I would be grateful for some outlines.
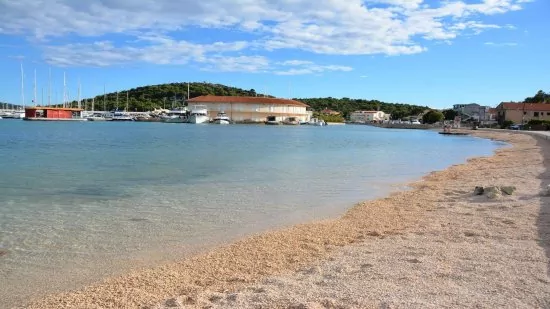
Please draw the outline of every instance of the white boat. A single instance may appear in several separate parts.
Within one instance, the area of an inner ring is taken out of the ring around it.
[[[276,116],[268,116],[266,119],[266,120],[265,124],[268,125],[279,125],[282,123],[280,122],[276,119]]]
[[[230,124],[230,119],[226,114],[226,113],[222,111],[217,114],[217,115],[214,119],[214,123],[217,124]]]
[[[186,107],[182,107],[180,108],[173,109],[165,113],[161,114],[159,117],[163,122],[172,123],[184,123],[188,122],[189,116],[188,117],[189,112]]]
[[[25,116],[25,112],[23,111],[15,111],[13,114],[13,118],[16,119],[23,119]]]
[[[319,126],[325,126],[327,125],[325,121],[321,119],[315,118],[311,118],[311,119],[308,124],[310,125]]]
[[[135,119],[130,115],[124,112],[122,112],[116,111],[116,113],[115,111],[111,120],[114,121],[135,121]]]
[[[283,121],[282,124],[285,125],[298,125],[300,124],[299,120],[295,117],[289,117]]]
[[[85,118],[89,121],[108,121],[112,120],[112,117],[110,117],[104,113],[93,113],[93,114]]]
[[[204,105],[195,105],[191,107],[191,110],[188,122],[191,123],[195,124],[199,124],[209,122],[208,111],[206,106]]]
[[[1,114],[0,115],[3,119],[22,119],[26,116],[25,115],[24,111],[14,111],[12,112],[5,112]]]

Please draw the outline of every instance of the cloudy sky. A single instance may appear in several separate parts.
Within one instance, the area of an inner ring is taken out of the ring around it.
[[[25,95],[28,105],[33,95],[34,69],[37,73],[37,101],[47,100],[48,72],[52,72],[52,100],[61,100],[63,73],[66,73],[70,96],[75,98],[78,80],[82,83],[83,96],[101,94],[105,83],[108,92],[144,85],[170,82],[205,81],[226,84],[284,97],[352,97],[444,107],[459,103],[477,102],[494,106],[503,100],[519,100],[541,89],[550,90],[550,37],[549,0],[316,0],[95,0],[85,1],[63,0],[0,0],[0,101],[21,103],[20,63],[25,69]]]

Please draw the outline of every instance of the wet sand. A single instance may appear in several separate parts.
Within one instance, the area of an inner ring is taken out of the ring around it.
[[[412,190],[396,193],[386,198],[358,204],[340,218],[305,224],[253,236],[182,261],[107,279],[100,283],[75,291],[53,295],[35,301],[26,308],[423,308],[459,307],[470,308],[544,308],[550,306],[550,280],[548,270],[550,235],[550,197],[541,197],[538,192],[550,182],[550,175],[545,166],[550,158],[550,143],[527,135],[477,131],[477,136],[510,142],[514,147],[500,149],[494,157],[470,159],[467,164],[453,166],[444,171],[431,173],[420,181],[410,184]],[[474,186],[516,186],[517,190],[513,195],[490,200],[483,196],[472,196]]]

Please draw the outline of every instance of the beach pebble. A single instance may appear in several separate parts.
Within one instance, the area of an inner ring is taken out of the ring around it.
[[[549,185],[541,191],[540,195],[543,196],[550,196],[550,185]]]
[[[167,300],[166,300],[164,304],[166,307],[171,308],[177,307],[181,307],[181,305],[177,298],[171,298]]]
[[[476,186],[474,190],[474,195],[483,195],[484,191],[484,188],[479,186]]]
[[[505,186],[500,188],[502,192],[503,193],[507,195],[512,195],[513,193],[516,189],[516,187],[512,186]]]
[[[324,306],[318,303],[294,303],[296,304],[292,304],[287,308],[290,309],[324,309]]]
[[[237,300],[238,294],[236,293],[232,293],[228,295],[227,298],[228,301],[232,301],[233,302]]]
[[[484,192],[488,199],[494,199],[501,195],[501,193],[500,188],[496,187],[492,186],[494,187],[488,187],[484,188]]]
[[[0,248],[0,257],[7,255],[9,251],[5,249]]]

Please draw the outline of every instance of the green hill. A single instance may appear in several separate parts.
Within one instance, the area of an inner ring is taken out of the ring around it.
[[[105,105],[105,110],[112,110],[117,108],[121,110],[125,109],[128,96],[128,111],[149,111],[158,108],[165,108],[169,109],[173,107],[182,106],[185,102],[188,96],[188,88],[187,83],[171,83],[133,88],[129,90],[118,91],[118,106],[117,103],[117,93],[113,92],[105,94],[105,101],[103,95],[99,95],[95,97],[95,110],[103,110]],[[189,84],[189,97],[194,97],[204,95],[235,96],[265,96],[262,94],[257,94],[254,89],[246,90],[234,87],[225,86],[220,84],[204,83],[195,82]],[[88,109],[90,109],[92,97],[85,99]],[[77,102],[72,101],[71,106],[76,108]]]
[[[169,84],[164,84],[139,87],[118,92],[118,108],[122,110],[126,107],[126,98],[128,94],[128,111],[148,111],[157,108],[172,108],[172,106],[183,106],[187,97],[187,83],[171,83]],[[404,104],[400,104],[388,103],[375,100],[354,99],[344,98],[340,99],[330,97],[326,98],[299,98],[295,99],[310,105],[312,110],[317,112],[327,108],[340,112],[346,117],[352,112],[356,110],[376,110],[378,109],[391,114],[398,118],[419,114],[429,107]],[[265,94],[256,93],[255,89],[246,90],[239,88],[218,84],[193,82],[189,86],[190,98],[203,95],[238,96],[263,96]],[[105,95],[105,110],[112,110],[117,108],[117,92],[112,92]],[[102,94],[95,97],[95,110],[104,110],[104,99]],[[91,109],[91,102],[92,98],[88,98],[86,103],[87,109]],[[77,101],[72,101],[71,106],[76,107]],[[268,98],[273,96],[266,95]]]
[[[359,110],[379,110],[391,114],[393,119],[397,119],[414,115],[414,117],[430,107],[405,104],[383,102],[376,100],[355,99],[345,98],[338,99],[336,98],[329,97],[327,98],[302,98],[296,99],[309,105],[315,111],[320,111],[326,108],[339,112],[346,118],[348,118],[351,112]]]

